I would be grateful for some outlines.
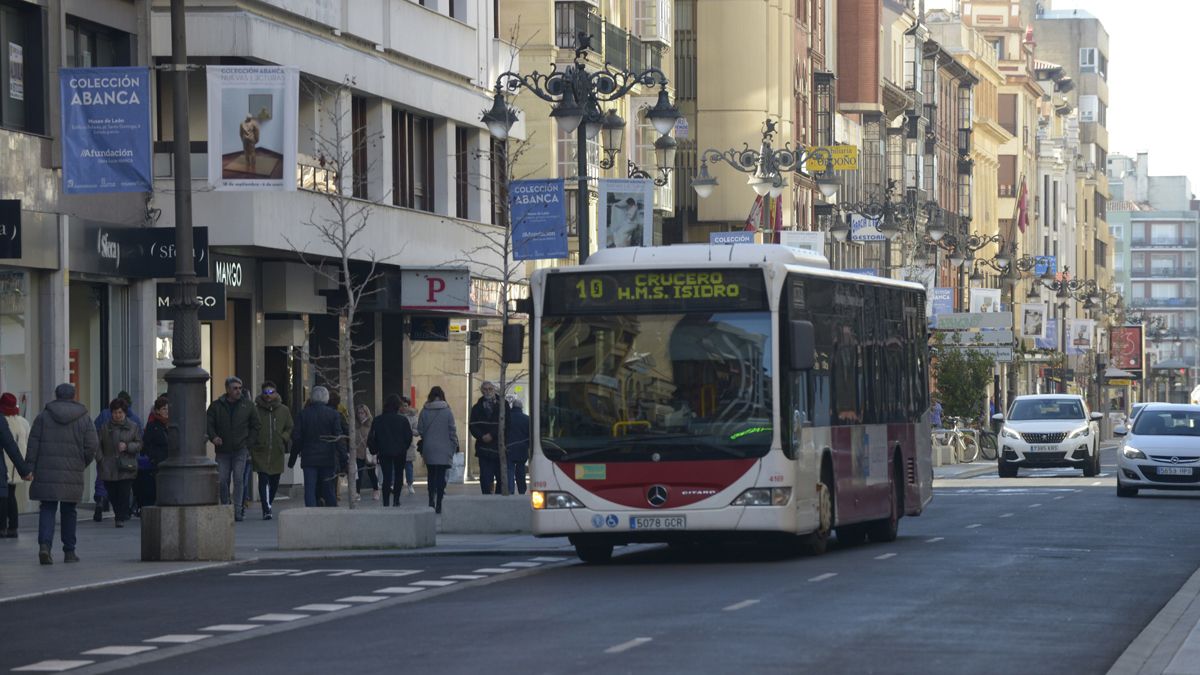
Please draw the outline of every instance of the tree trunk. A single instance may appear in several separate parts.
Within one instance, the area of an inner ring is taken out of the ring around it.
[[[348,507],[352,509],[356,508],[355,499],[357,495],[357,470],[355,442],[357,437],[357,419],[355,410],[352,366],[353,360],[350,330],[353,318],[352,314],[345,310],[339,313],[339,377],[343,394],[343,402],[347,410],[347,426],[348,432],[347,447],[348,451],[347,468],[348,489],[347,494]]]
[[[507,458],[506,440],[507,404],[507,383],[506,378],[507,364],[501,359],[498,391],[500,392],[500,411],[498,421],[498,448],[500,467],[500,494],[508,496],[508,476],[509,468]]]

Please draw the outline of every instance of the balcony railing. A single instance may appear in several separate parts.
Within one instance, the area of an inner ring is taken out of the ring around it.
[[[1135,297],[1130,299],[1130,305],[1134,307],[1151,307],[1174,308],[1186,309],[1197,307],[1197,297],[1168,298],[1155,298]]]
[[[1197,239],[1193,237],[1169,238],[1164,237],[1162,238],[1152,238],[1148,240],[1144,238],[1135,238],[1131,240],[1131,247],[1154,248],[1194,248],[1197,244]]]
[[[629,33],[618,26],[606,23],[604,27],[605,36],[604,53],[606,63],[620,69],[627,69],[628,62]]]
[[[560,2],[555,4],[555,46],[564,49],[576,49],[577,37],[580,32],[592,36],[591,51],[598,53],[600,48],[603,23],[601,17],[593,12],[591,6],[582,2]]]
[[[1140,268],[1134,267],[1131,272],[1131,277],[1154,278],[1195,278],[1197,275],[1197,269],[1193,267],[1161,267],[1149,268],[1142,267]]]
[[[637,37],[629,36],[629,69],[634,72],[642,72],[647,66],[647,45]]]

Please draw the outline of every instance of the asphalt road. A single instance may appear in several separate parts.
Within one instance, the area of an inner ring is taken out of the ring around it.
[[[1032,470],[1015,479],[997,479],[993,473],[940,486],[926,515],[902,521],[900,539],[892,544],[839,548],[817,558],[790,558],[736,548],[683,551],[641,546],[600,567],[579,564],[572,559],[457,556],[262,563],[7,604],[0,670],[49,661],[92,661],[69,672],[308,673],[358,672],[495,673],[1103,673],[1200,564],[1200,543],[1194,522],[1198,497],[1165,493],[1124,500],[1115,496],[1111,451],[1106,449],[1104,476],[1088,479],[1067,470]]]

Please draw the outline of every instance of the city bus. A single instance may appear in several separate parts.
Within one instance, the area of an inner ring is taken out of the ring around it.
[[[776,245],[738,244],[603,249],[581,266],[539,270],[532,277],[531,358],[531,497],[535,537],[568,537],[582,561],[608,561],[615,546],[635,542],[690,543],[715,539],[790,544],[810,554],[821,554],[834,534],[842,544],[894,540],[900,517],[920,514],[932,496],[932,464],[928,418],[927,343],[924,287],[916,284],[830,270],[824,256]]]

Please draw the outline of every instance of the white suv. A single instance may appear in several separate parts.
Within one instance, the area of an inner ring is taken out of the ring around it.
[[[1080,395],[1022,395],[1013,400],[1008,416],[996,414],[993,419],[1004,422],[997,440],[999,446],[998,469],[999,477],[1015,477],[1021,467],[1074,467],[1082,469],[1084,476],[1096,476],[1100,470],[1098,427],[1096,421],[1104,416],[1100,413],[1090,413],[1086,403]]]

